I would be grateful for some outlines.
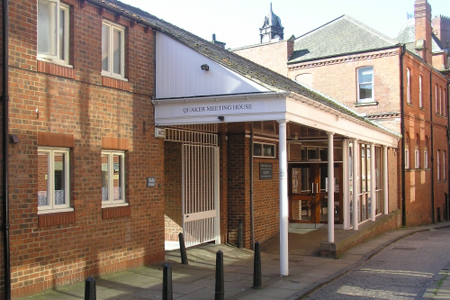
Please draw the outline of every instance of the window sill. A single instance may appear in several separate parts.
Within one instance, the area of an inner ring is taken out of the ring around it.
[[[45,73],[57,76],[69,78],[74,79],[75,75],[75,72],[73,66],[60,63],[56,62],[51,62],[38,59],[37,62],[37,68],[38,72],[40,72]]]
[[[102,85],[108,87],[114,88],[127,91],[130,91],[130,84],[127,79],[123,78],[124,79],[119,79],[111,77],[106,76],[102,74]]]
[[[71,211],[57,210],[46,211],[42,211],[38,212],[38,227],[42,227],[65,224],[75,223],[76,219],[76,215],[74,210],[72,208]]]
[[[378,104],[378,102],[374,101],[370,101],[372,102],[358,102],[353,105],[357,107],[370,106],[377,106]]]
[[[131,209],[129,205],[127,204],[123,204],[125,205],[118,206],[114,206],[102,207],[102,218],[104,219],[108,219],[122,217],[131,215]]]

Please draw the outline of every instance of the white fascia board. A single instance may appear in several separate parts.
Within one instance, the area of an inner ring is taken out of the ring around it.
[[[287,101],[287,111],[288,121],[294,122],[320,130],[337,134],[350,138],[362,141],[386,146],[396,148],[398,147],[398,136],[383,130],[375,126],[360,120],[351,117],[324,105],[306,98],[303,101],[289,97]]]
[[[258,93],[254,94],[232,95],[203,97],[153,100],[152,101],[155,106],[155,126],[163,126],[187,124],[195,124],[245,122],[256,121],[282,120],[286,119],[286,95],[290,93],[279,93],[272,92],[268,93]],[[223,117],[223,121],[218,117]]]

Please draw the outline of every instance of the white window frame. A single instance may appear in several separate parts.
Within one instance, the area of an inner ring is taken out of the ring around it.
[[[50,42],[54,45],[50,48],[56,47],[56,56],[48,53],[38,53],[37,58],[41,60],[49,61],[53,63],[69,66],[70,32],[70,9],[69,5],[64,4],[57,0],[38,0],[38,9],[39,7],[39,2],[52,2],[56,3],[56,11],[58,12],[56,16],[48,16],[52,19],[56,17],[55,22],[49,21],[57,26],[56,33],[56,37],[50,38]],[[61,43],[60,38],[61,40],[60,24],[61,12],[65,12],[64,13],[66,17],[66,21],[64,25],[63,40],[64,51],[60,48]],[[39,43],[39,36],[36,41]],[[39,25],[39,16],[38,18],[38,27]],[[51,30],[50,29],[50,33],[55,31]],[[39,45],[37,48],[39,52]]]
[[[357,97],[358,95],[357,103],[369,103],[374,102],[375,97],[374,92],[375,85],[374,84],[374,68],[371,66],[367,66],[369,67],[362,67],[357,69]],[[371,98],[367,98],[361,99],[360,92],[361,89],[360,86],[366,84],[372,84],[372,96]],[[372,76],[371,81],[363,82],[360,81],[360,72],[362,72],[370,69],[372,72]]]
[[[110,30],[109,31],[108,59],[109,70],[104,70],[102,65],[102,71],[101,75],[104,76],[111,77],[123,80],[127,80],[125,78],[125,29],[124,27],[108,21],[103,20],[102,25],[102,61],[103,59],[103,26],[108,26]],[[120,58],[120,73],[114,73],[114,56],[113,49],[114,35],[114,31],[119,31],[121,34],[120,45],[121,43],[120,51],[121,49]]]
[[[73,208],[70,207],[70,148],[43,147],[39,147],[38,152],[48,153],[47,178],[47,193],[48,205],[38,205],[38,213],[64,212],[69,211],[73,211]],[[57,205],[54,198],[55,190],[55,186],[54,157],[55,153],[60,153],[64,154],[64,165],[68,167],[64,169],[65,187],[64,194],[66,203]]]
[[[276,144],[269,143],[255,142],[253,143],[253,147],[260,145],[261,149],[261,155],[254,155],[254,157],[267,158],[276,158]],[[264,155],[264,146],[269,146],[273,147],[273,156]]]
[[[443,150],[442,162],[443,170],[443,175],[442,173],[443,180],[446,180],[447,178],[447,174],[446,159],[446,155],[447,155],[445,150]]]
[[[428,160],[429,162],[428,152],[427,150],[424,150],[424,169],[428,169],[429,167],[429,165]]]
[[[442,87],[439,87],[439,107],[440,105],[439,112],[442,117],[443,115],[443,111],[442,107],[443,108]]]
[[[102,150],[101,157],[106,154],[108,157],[108,200],[102,200],[102,207],[123,206],[127,206],[125,195],[125,152],[116,150]],[[119,171],[122,175],[120,179],[120,186],[122,186],[122,190],[120,195],[120,199],[114,201],[114,155],[119,156],[122,161],[121,168]]]
[[[419,150],[415,150],[415,168],[418,169],[420,168],[420,155]]]
[[[412,104],[411,99],[411,72],[409,68],[407,68],[407,102],[408,104]]]
[[[422,108],[423,108],[423,79],[422,75],[419,75],[419,107]]]
[[[448,109],[448,104],[447,93],[447,89],[444,88],[443,93],[443,116],[446,117],[447,117]]]
[[[410,168],[410,164],[409,149],[406,148],[405,151],[405,169],[409,169]]]
[[[436,105],[435,109],[435,113],[438,114],[438,87],[436,83],[435,88],[435,107]]]
[[[440,150],[437,150],[436,165],[437,163],[437,180],[440,181],[441,179],[440,161]]]

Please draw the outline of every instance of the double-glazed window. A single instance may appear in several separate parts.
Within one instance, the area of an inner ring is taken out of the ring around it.
[[[124,39],[125,32],[124,28],[113,23],[107,21],[103,21],[102,28],[102,75],[107,76],[119,78],[123,79],[125,76],[125,54],[124,56],[125,48],[125,37]]]
[[[102,175],[102,206],[110,206],[125,203],[125,153],[121,151],[102,151],[101,157],[102,165],[101,169]]]
[[[38,0],[38,58],[43,59],[62,64],[69,64],[69,6],[61,3],[59,0]]]
[[[253,145],[253,149],[254,153],[253,153],[255,157],[263,157],[272,158],[276,157],[275,146],[275,144],[260,143],[256,142]]]
[[[422,108],[423,108],[423,79],[422,75],[419,75],[419,107]]]
[[[407,68],[407,102],[408,104],[412,104],[411,97],[411,72],[409,68]]]
[[[38,207],[39,211],[45,211],[67,209],[70,207],[70,184],[69,161],[69,149],[63,148],[39,147],[38,152]]]
[[[361,103],[374,102],[373,79],[373,67],[365,67],[357,70],[358,80],[358,103]]]

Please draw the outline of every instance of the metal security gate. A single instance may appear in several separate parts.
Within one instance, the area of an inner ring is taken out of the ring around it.
[[[182,144],[182,199],[183,231],[187,247],[192,246],[207,242],[214,241],[220,244],[220,222],[219,199],[219,148],[216,146],[211,146],[200,144]]]

